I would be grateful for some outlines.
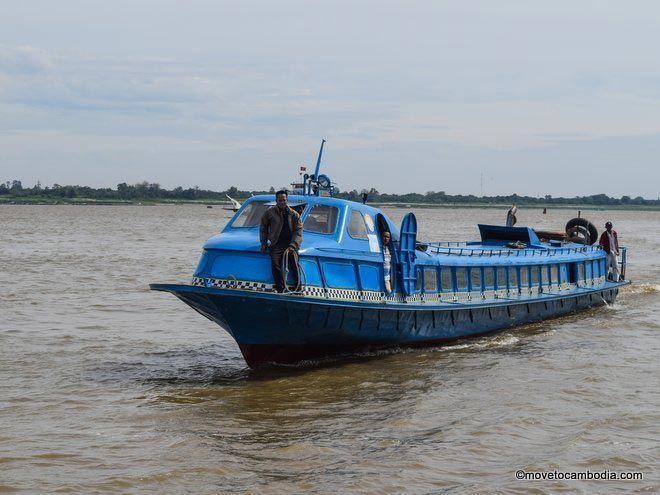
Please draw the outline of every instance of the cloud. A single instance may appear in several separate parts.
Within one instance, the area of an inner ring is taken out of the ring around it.
[[[53,63],[49,53],[44,50],[28,46],[10,47],[0,45],[0,73],[11,75],[37,74],[45,72],[51,68]]]

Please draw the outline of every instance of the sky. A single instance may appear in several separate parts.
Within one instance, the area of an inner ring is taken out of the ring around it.
[[[659,197],[660,189],[660,3],[653,1],[471,1],[296,1],[46,0],[0,0],[0,180],[114,187],[117,183],[156,182],[167,188],[178,186],[221,190],[233,185],[245,190],[284,186],[297,177],[299,165],[313,166],[321,139],[327,139],[323,169],[344,190],[374,187],[382,192],[443,191],[449,194],[517,194],[567,196],[598,194]]]

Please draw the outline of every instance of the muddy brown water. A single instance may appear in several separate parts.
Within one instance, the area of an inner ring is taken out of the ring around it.
[[[447,346],[358,356],[308,367],[249,371],[230,336],[168,294],[149,292],[147,283],[187,280],[194,269],[204,240],[225,224],[230,214],[216,206],[0,206],[0,493],[256,494],[341,493],[650,493],[660,490],[660,325],[660,212],[584,211],[599,226],[610,218],[630,251],[628,274],[634,281],[614,305]],[[503,222],[504,212],[496,209],[417,209],[421,240],[461,240],[477,238],[476,223]],[[644,474],[643,481],[517,481],[516,469],[532,471],[636,471]],[[518,221],[542,228],[561,228],[573,212],[562,210],[521,209]],[[408,209],[386,207],[386,212],[398,223]]]

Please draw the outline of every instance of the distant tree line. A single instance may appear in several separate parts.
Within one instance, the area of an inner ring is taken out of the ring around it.
[[[201,189],[197,186],[185,189],[180,186],[170,190],[162,188],[156,183],[143,182],[135,184],[119,183],[115,189],[109,188],[94,188],[87,186],[54,184],[50,187],[42,187],[39,181],[33,188],[23,187],[21,180],[15,180],[0,183],[0,195],[7,195],[17,198],[72,199],[77,198],[95,200],[125,200],[129,201],[182,200],[227,200],[226,195],[239,199],[248,197],[254,194],[263,194],[274,193],[275,189],[271,187],[269,191],[246,191],[240,190],[233,186],[225,191],[214,191]]]
[[[119,183],[116,188],[94,188],[86,186],[54,184],[50,187],[44,187],[38,182],[32,187],[24,187],[19,179],[0,183],[0,196],[19,199],[28,198],[49,200],[68,199],[80,199],[116,201],[175,201],[179,200],[216,201],[226,200],[226,194],[239,200],[258,194],[273,194],[276,189],[247,191],[232,186],[224,191],[213,191],[194,187],[185,189],[180,186],[170,190],[162,188],[158,183],[143,182],[135,184]],[[521,196],[516,194],[492,196],[458,195],[447,194],[443,191],[436,192],[396,194],[382,193],[373,188],[369,190],[340,191],[334,195],[341,198],[359,202],[366,192],[369,203],[452,204],[510,204],[515,203],[519,205],[587,205],[602,206],[621,205],[644,206],[660,206],[660,200],[626,196],[618,198],[604,194],[570,197],[554,197],[548,194],[543,197]]]
[[[447,194],[443,191],[429,191],[424,194],[418,193],[392,194],[379,192],[373,188],[369,190],[364,189],[359,192],[355,190],[348,192],[341,192],[335,196],[355,201],[361,201],[363,194],[368,193],[368,202],[381,203],[387,203],[391,202],[417,204],[421,203],[428,204],[469,204],[500,205],[504,204],[531,205],[631,205],[660,206],[660,200],[646,199],[640,196],[633,198],[625,195],[620,198],[612,197],[605,194],[599,194],[586,196],[566,197],[554,197],[548,194],[542,197],[522,196],[517,194],[492,196],[456,195]]]

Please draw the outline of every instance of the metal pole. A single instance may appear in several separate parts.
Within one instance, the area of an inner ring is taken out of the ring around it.
[[[319,181],[318,180],[319,172],[321,161],[325,141],[327,140],[323,139],[322,140],[322,141],[317,159],[315,170],[315,180]]]

